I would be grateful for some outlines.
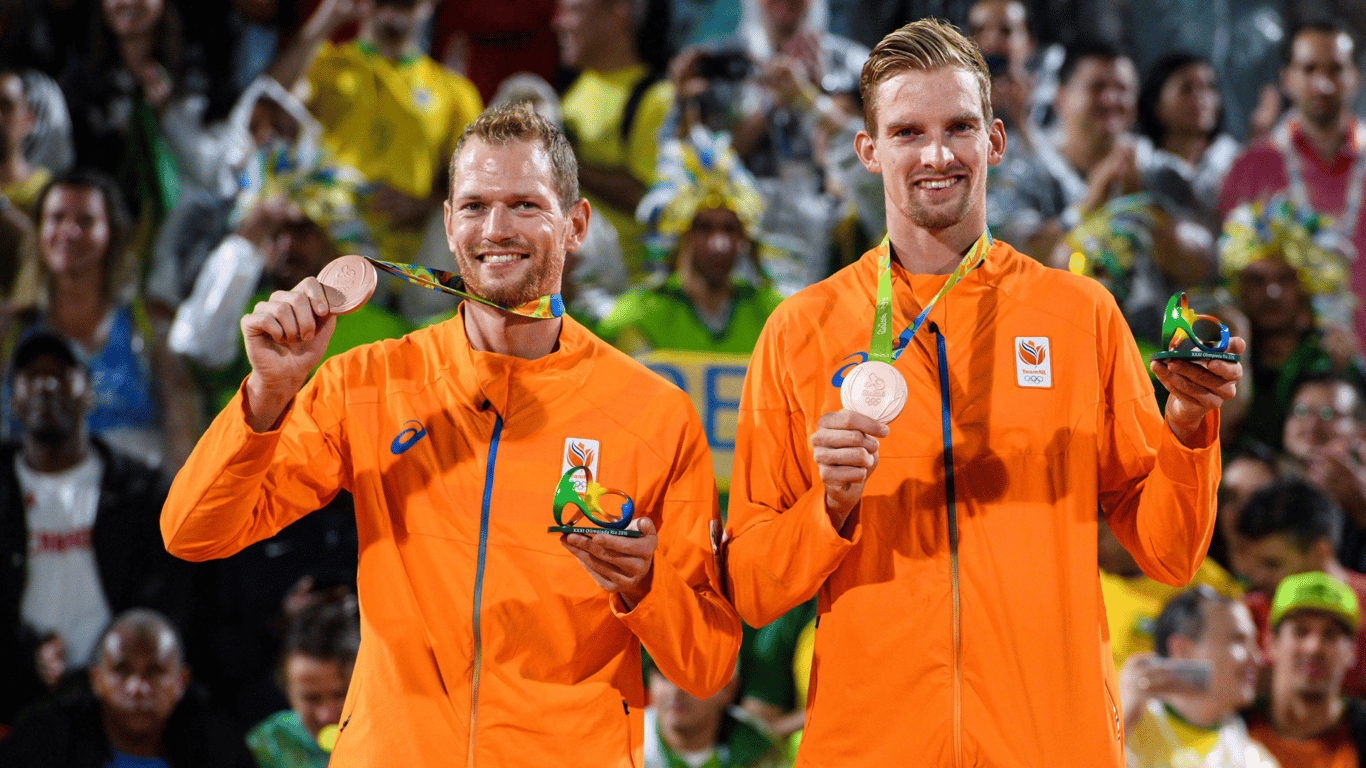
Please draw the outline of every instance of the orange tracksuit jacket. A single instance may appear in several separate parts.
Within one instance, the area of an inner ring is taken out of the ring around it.
[[[906,407],[880,444],[879,462],[841,536],[832,528],[808,439],[822,414],[841,409],[838,382],[869,348],[877,277],[875,252],[782,303],[767,323],[751,361],[741,400],[728,530],[728,579],[740,617],[757,627],[817,594],[819,606],[808,709],[797,766],[981,766],[1023,768],[1123,766],[1121,718],[1097,567],[1097,510],[1102,508],[1120,540],[1150,576],[1172,585],[1187,583],[1203,559],[1213,529],[1219,466],[1216,412],[1207,417],[1196,451],[1184,447],[1164,424],[1134,340],[1110,295],[1095,281],[1048,269],[997,240],[984,262],[939,302],[895,364],[909,385]],[[895,333],[906,325],[944,282],[945,276],[908,276],[897,264],[893,278]]]
[[[177,477],[162,515],[162,534],[170,552],[191,561],[228,556],[273,534],[346,488],[354,495],[360,546],[358,581],[362,640],[331,766],[640,766],[642,757],[644,695],[637,637],[666,675],[696,696],[708,696],[731,678],[740,638],[740,622],[721,594],[713,542],[721,539],[711,462],[703,429],[687,396],[564,316],[558,350],[534,361],[472,350],[460,317],[395,340],[368,345],[328,360],[295,399],[277,431],[255,434],[245,422],[241,394],[215,420]],[[578,443],[582,462],[598,440],[598,482],[632,495],[637,514],[653,518],[660,533],[648,595],[631,610],[602,590],[550,532],[552,499],[571,437]]]

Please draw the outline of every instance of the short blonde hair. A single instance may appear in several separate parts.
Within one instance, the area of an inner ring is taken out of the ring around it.
[[[536,112],[531,105],[521,102],[491,106],[463,130],[453,150],[449,166],[451,195],[455,189],[455,174],[458,160],[466,144],[471,140],[479,140],[492,145],[504,145],[514,142],[531,142],[546,150],[551,163],[555,187],[562,210],[567,211],[579,200],[578,167],[574,152],[567,138],[561,130]]]
[[[974,75],[978,83],[985,126],[989,127],[993,120],[990,77],[984,60],[976,44],[947,22],[931,18],[910,23],[884,37],[873,49],[863,67],[860,80],[860,93],[863,103],[865,128],[876,137],[876,103],[875,92],[878,85],[896,75],[909,70],[928,71],[943,68],[959,68]]]

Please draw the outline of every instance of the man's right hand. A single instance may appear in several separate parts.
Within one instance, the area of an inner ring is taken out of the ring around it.
[[[814,457],[826,492],[825,499],[827,512],[837,531],[841,530],[849,514],[860,501],[866,482],[878,464],[879,438],[887,436],[890,432],[887,426],[869,417],[846,409],[822,415],[817,422],[818,428],[810,437]]]
[[[321,360],[335,329],[336,319],[332,314],[322,286],[315,277],[307,277],[291,291],[275,291],[267,301],[261,302],[241,322],[247,357],[253,369],[245,388],[249,424],[258,432],[271,430],[288,404]]]

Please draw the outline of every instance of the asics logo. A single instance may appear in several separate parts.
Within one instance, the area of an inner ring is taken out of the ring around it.
[[[418,420],[410,420],[405,423],[405,427],[394,439],[391,445],[391,450],[394,455],[402,454],[410,448],[427,434],[425,427]]]

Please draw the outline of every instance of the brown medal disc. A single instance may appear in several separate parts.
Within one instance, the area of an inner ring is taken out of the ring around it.
[[[891,365],[880,361],[866,361],[854,367],[846,376],[841,387],[841,403],[844,408],[860,413],[885,424],[895,419],[904,407],[907,395],[907,386],[901,374]]]
[[[368,260],[358,255],[347,255],[336,259],[323,268],[317,278],[322,285],[332,314],[342,315],[352,312],[364,305],[374,293],[377,283],[376,270]]]

